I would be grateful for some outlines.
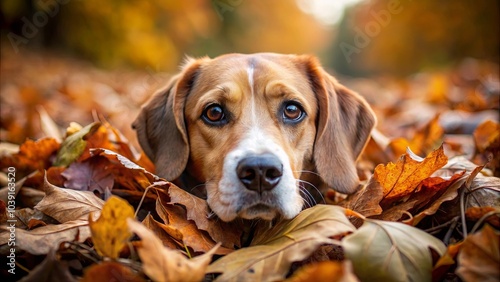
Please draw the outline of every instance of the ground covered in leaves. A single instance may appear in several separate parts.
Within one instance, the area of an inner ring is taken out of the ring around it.
[[[500,85],[498,78],[498,66],[469,59],[457,66],[437,72],[422,73],[403,79],[383,77],[371,80],[339,79],[366,97],[378,116],[379,124],[358,164],[362,188],[358,193],[346,197],[329,190],[324,202],[305,210],[292,220],[278,222],[246,221],[223,222],[208,215],[205,201],[190,194],[154,174],[154,165],[142,154],[129,127],[139,107],[150,91],[167,79],[166,75],[143,72],[106,72],[73,60],[32,54],[21,56],[2,54],[1,100],[0,219],[2,226],[0,232],[1,276],[11,280],[36,281],[202,281],[421,281],[498,281],[500,274],[499,228],[500,224],[500,127],[498,120]]]

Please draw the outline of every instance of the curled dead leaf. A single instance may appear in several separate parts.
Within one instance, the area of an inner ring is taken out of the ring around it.
[[[424,159],[414,157],[414,154],[409,150],[395,164],[391,162],[386,165],[379,164],[375,169],[373,177],[381,184],[384,189],[384,200],[388,201],[401,198],[408,195],[413,192],[421,181],[429,177],[434,172],[445,165],[448,159],[444,154],[443,146],[432,152]]]

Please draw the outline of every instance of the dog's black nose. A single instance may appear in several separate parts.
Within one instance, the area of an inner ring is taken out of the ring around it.
[[[279,182],[283,173],[283,166],[280,160],[274,154],[264,154],[260,155],[247,157],[240,161],[237,167],[237,174],[240,180],[245,186],[248,189],[261,193],[264,191],[273,189]]]

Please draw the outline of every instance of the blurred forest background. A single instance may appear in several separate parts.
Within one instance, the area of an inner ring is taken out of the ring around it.
[[[128,125],[139,106],[155,88],[176,72],[186,55],[197,57],[207,55],[212,57],[229,52],[251,53],[256,52],[306,53],[317,55],[328,70],[338,76],[345,77],[342,81],[363,94],[373,104],[395,102],[389,96],[404,98],[409,88],[422,83],[422,76],[413,76],[411,81],[394,80],[425,72],[425,87],[432,89],[433,100],[441,92],[450,90],[449,76],[440,72],[456,68],[466,79],[481,80],[480,85],[498,87],[499,37],[499,0],[474,1],[464,0],[445,1],[373,0],[369,1],[351,0],[314,0],[278,1],[248,0],[132,1],[112,0],[108,1],[88,0],[2,0],[1,5],[1,67],[2,139],[19,144],[27,137],[41,137],[39,122],[33,121],[40,111],[47,111],[60,127],[65,127],[70,121],[89,122],[94,118],[88,113],[95,109],[108,118],[128,135]],[[371,77],[371,82],[356,80],[350,85],[350,78]]]

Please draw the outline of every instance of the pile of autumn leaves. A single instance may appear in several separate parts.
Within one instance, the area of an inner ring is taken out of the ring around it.
[[[57,131],[46,130],[48,137],[35,141],[29,140],[9,153],[2,146],[1,169],[16,168],[16,231],[17,279],[25,275],[25,281],[110,281],[114,279],[132,281],[200,281],[204,279],[222,281],[369,281],[438,281],[458,275],[464,281],[481,281],[499,279],[499,233],[500,179],[482,165],[477,165],[462,157],[446,158],[443,145],[422,158],[407,150],[396,162],[378,165],[359,192],[340,200],[333,192],[326,194],[326,203],[305,210],[292,220],[271,223],[237,221],[226,223],[208,215],[205,200],[196,197],[151,173],[155,169],[150,161],[135,150],[115,128],[102,119],[84,127],[74,123],[68,128],[65,136],[58,136]],[[475,134],[478,153],[498,152],[500,125],[489,120],[479,126]],[[363,157],[364,161],[376,154],[398,153],[397,141],[382,145],[372,138]],[[6,205],[7,187],[0,189],[0,221],[5,224],[9,215]],[[3,260],[7,256],[9,232],[3,227],[0,233],[0,249]],[[490,168],[498,170],[498,155],[490,160]]]

